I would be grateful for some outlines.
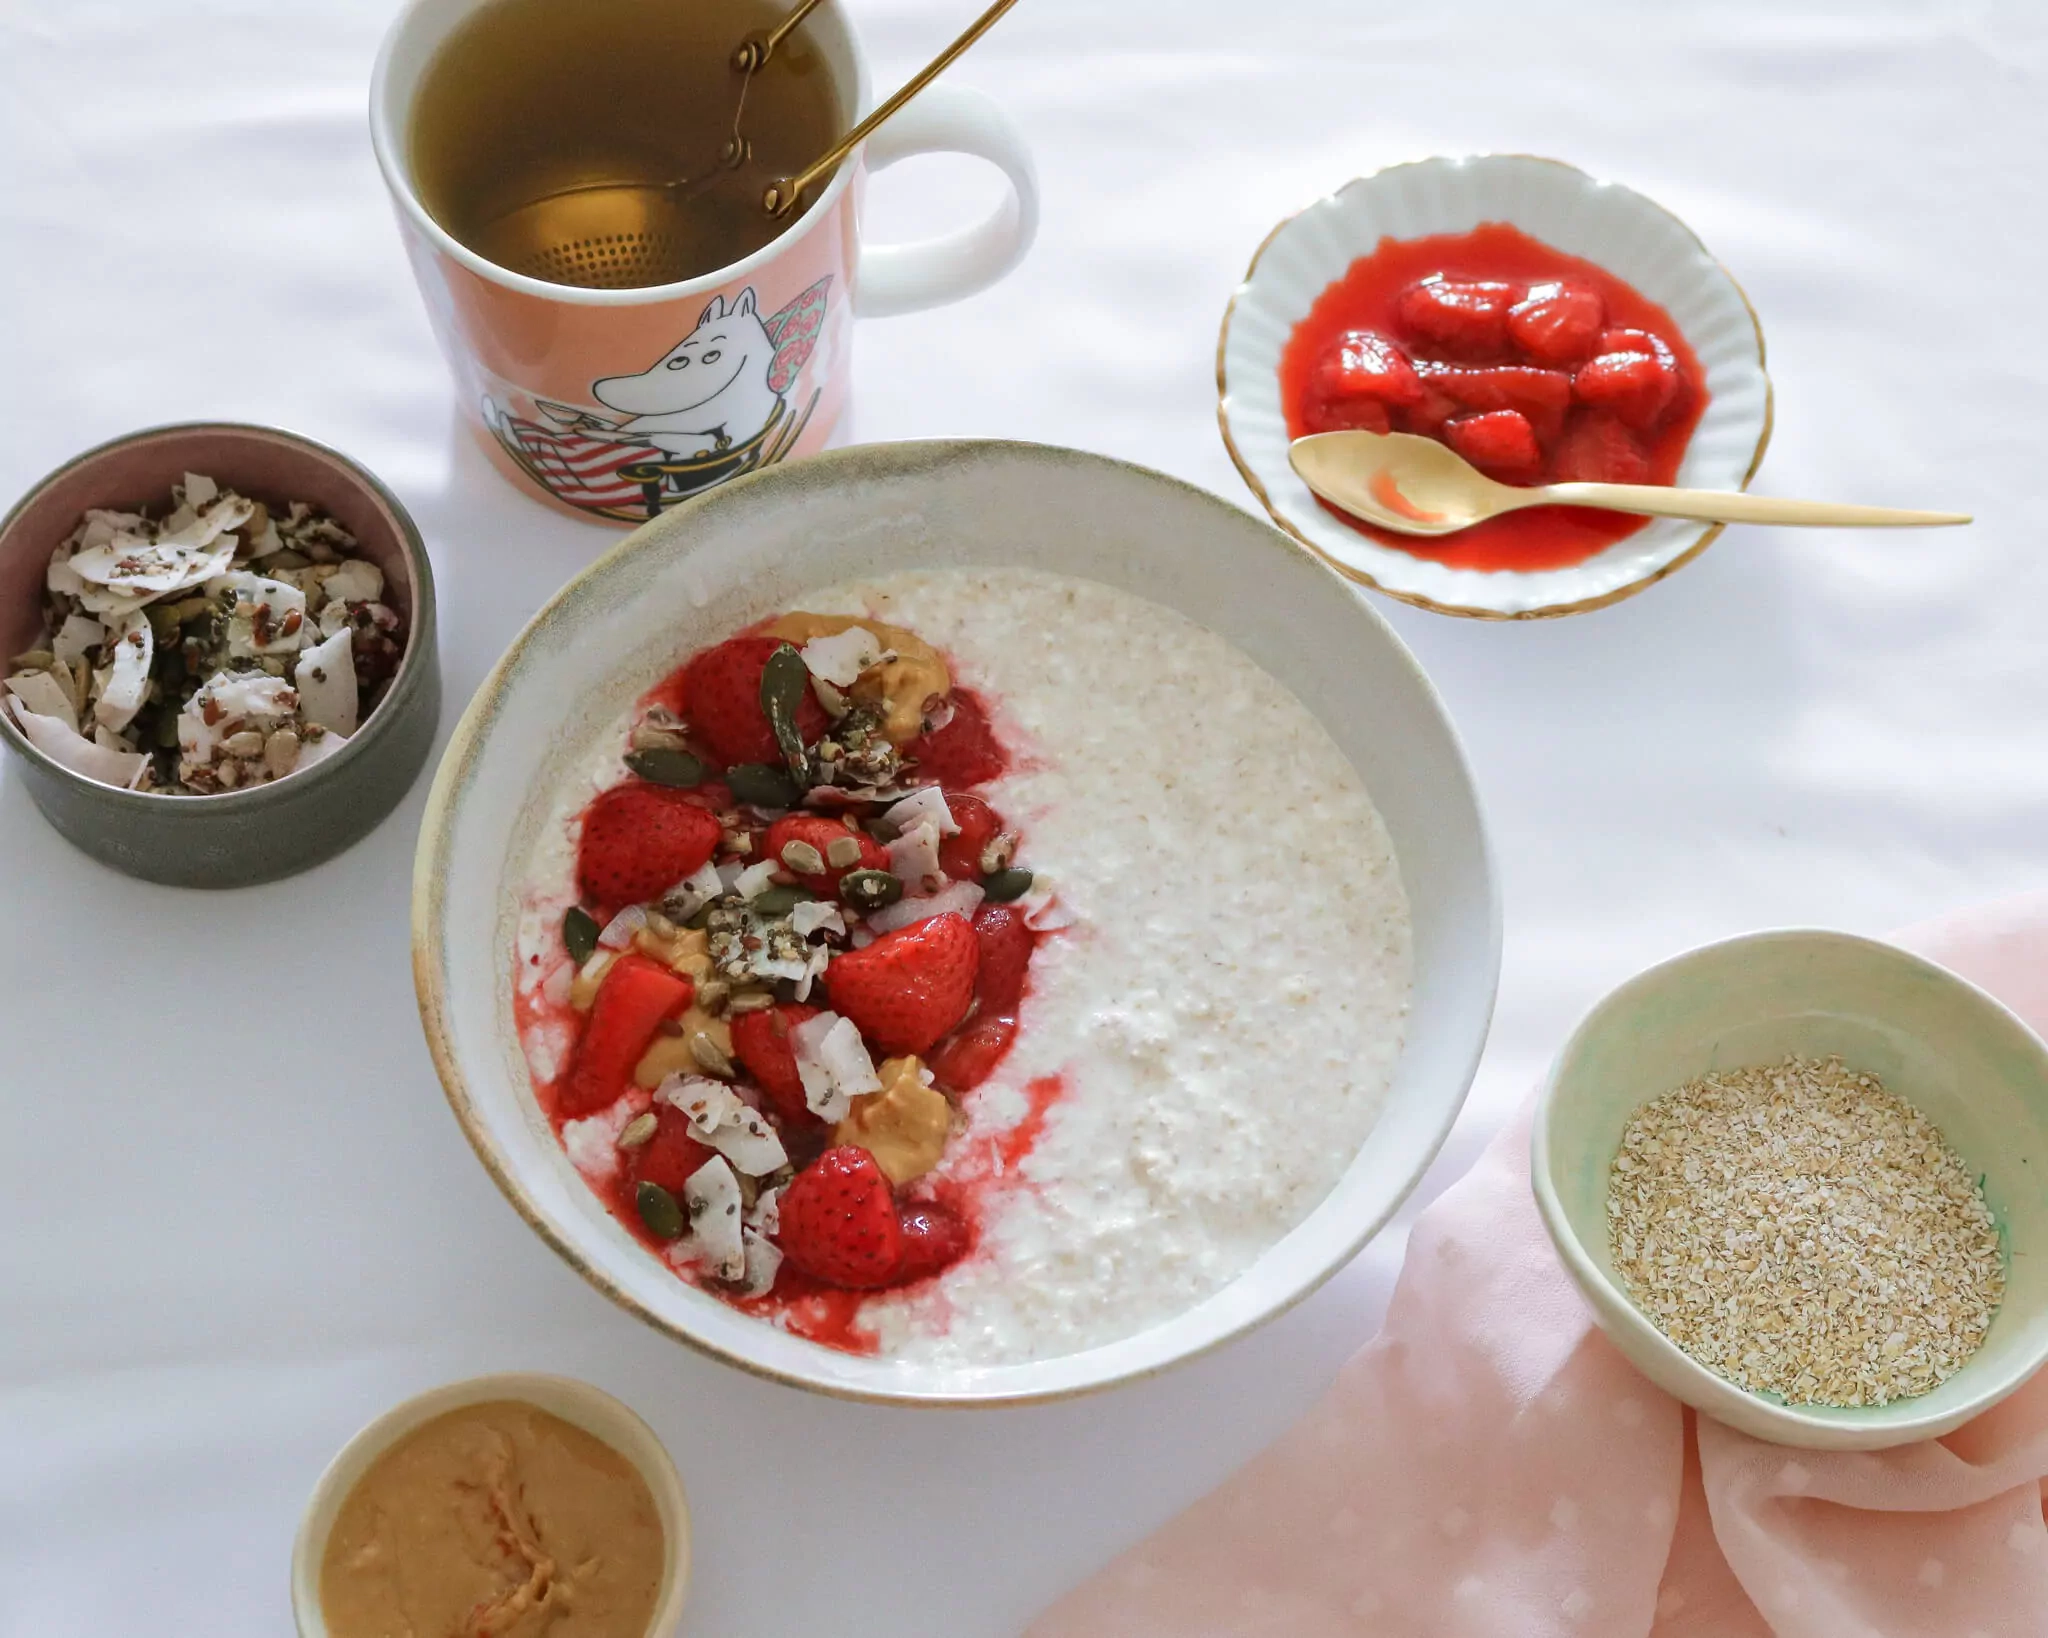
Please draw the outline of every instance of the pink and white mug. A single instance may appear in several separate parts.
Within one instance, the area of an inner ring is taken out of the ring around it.
[[[907,312],[956,300],[996,282],[1023,258],[1036,232],[1038,205],[1034,166],[1015,124],[984,94],[942,84],[929,87],[842,164],[806,213],[771,243],[727,267],[686,281],[638,289],[557,286],[495,265],[458,242],[429,214],[412,181],[407,140],[414,96],[438,47],[487,0],[411,0],[387,33],[374,70],[370,110],[374,152],[395,204],[409,257],[466,413],[494,462],[522,489],[588,517],[635,524],[729,477],[824,447],[848,404],[852,318]],[[863,244],[859,217],[866,175],[915,154],[946,151],[972,154],[999,166],[1010,186],[986,219],[939,238],[899,245]],[[830,67],[842,106],[862,113],[871,105],[867,63],[840,0],[827,0],[803,25]]]

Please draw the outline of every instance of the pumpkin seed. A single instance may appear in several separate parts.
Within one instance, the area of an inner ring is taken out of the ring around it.
[[[564,946],[572,962],[580,969],[596,950],[601,929],[593,917],[579,906],[573,906],[564,914],[562,930]]]
[[[985,902],[1004,903],[1016,900],[1029,891],[1034,880],[1032,871],[1019,868],[1006,868],[986,876],[982,883]]]
[[[811,899],[816,896],[799,885],[770,887],[750,901],[752,909],[759,915],[766,917],[776,917],[788,914],[797,904]]]
[[[10,663],[11,669],[18,671],[38,671],[51,669],[56,663],[54,651],[37,647],[15,656]],[[152,609],[152,623],[154,614]]]
[[[825,869],[826,857],[814,846],[800,840],[791,840],[781,851],[781,862],[792,871],[801,874],[819,874]]]
[[[858,910],[867,911],[881,908],[901,900],[903,892],[903,882],[888,870],[867,869],[848,872],[840,881],[841,899]]]
[[[644,1225],[658,1240],[671,1241],[680,1238],[685,1230],[685,1215],[677,1200],[668,1190],[653,1182],[643,1180],[637,1184],[635,1198],[637,1209]]]
[[[760,686],[760,701],[786,763],[793,772],[800,773],[807,767],[806,753],[797,723],[798,711],[810,687],[810,673],[797,649],[785,643],[769,656],[763,671]]]
[[[687,751],[671,748],[646,748],[631,753],[625,759],[627,766],[640,777],[654,784],[675,788],[690,788],[703,784],[709,770],[701,760]]]
[[[630,1121],[615,1140],[618,1148],[628,1150],[644,1146],[654,1136],[659,1120],[653,1110],[643,1112]]]
[[[843,870],[857,863],[861,856],[862,850],[858,841],[851,834],[832,839],[825,851],[825,861],[833,868]]]
[[[739,801],[763,809],[787,809],[797,806],[800,796],[795,782],[786,770],[765,764],[741,764],[728,769],[724,782]]]

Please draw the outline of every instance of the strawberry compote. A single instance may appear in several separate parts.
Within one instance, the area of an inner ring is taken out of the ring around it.
[[[1565,254],[1504,223],[1486,223],[1468,233],[1384,241],[1325,290],[1291,335],[1281,359],[1281,390],[1290,436],[1346,429],[1419,433],[1450,445],[1489,476],[1514,485],[1569,481],[1672,484],[1707,398],[1699,362],[1667,311],[1592,262]],[[1580,508],[1540,507],[1503,515],[1452,535],[1428,539],[1396,535],[1326,506],[1347,524],[1377,539],[1457,567],[1479,570],[1540,570],[1577,564],[1642,527],[1646,519]]]
[[[937,1176],[959,1122],[958,1106],[1008,1055],[1051,900],[1018,858],[1019,831],[978,791],[1010,763],[981,699],[955,684],[947,658],[912,633],[876,621],[796,612],[701,651],[646,694],[624,731],[620,772],[576,816],[573,878],[553,918],[559,951],[547,982],[520,986],[521,1029],[530,1047],[554,1032],[554,1060],[535,1065],[536,1091],[569,1156],[623,1225],[686,1279],[809,1338],[855,1352],[874,1346],[856,1316],[869,1295],[930,1282],[974,1251],[983,1197],[1001,1181],[958,1166]],[[521,941],[526,966],[546,965],[548,953]]]

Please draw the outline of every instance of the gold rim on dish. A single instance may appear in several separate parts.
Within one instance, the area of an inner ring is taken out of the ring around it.
[[[1226,352],[1237,304],[1251,283],[1267,250],[1282,231],[1310,208],[1391,172],[1449,156],[1432,156],[1419,160],[1406,160],[1354,178],[1307,205],[1287,214],[1263,237],[1225,306],[1216,350],[1217,418],[1224,445],[1241,477],[1276,525],[1345,579],[1400,602],[1438,614],[1490,622],[1510,622],[1559,618],[1612,606],[1665,579],[1696,559],[1720,536],[1726,524],[1705,524],[1698,539],[1671,561],[1614,590],[1573,602],[1514,612],[1450,604],[1385,585],[1373,575],[1338,558],[1311,541],[1271,496],[1262,480],[1238,448],[1229,420]],[[1764,381],[1764,414],[1754,450],[1740,484],[1745,491],[1759,469],[1774,430],[1775,390],[1768,370],[1765,340],[1757,310],[1742,285],[1685,220],[1639,192],[1636,196],[1669,217],[1687,234],[1704,258],[1726,278],[1747,312],[1756,341],[1758,370]],[[1517,153],[1490,153],[1458,157],[1463,160],[1516,159],[1555,166],[1603,187],[1627,185],[1606,183],[1579,167],[1549,156]]]

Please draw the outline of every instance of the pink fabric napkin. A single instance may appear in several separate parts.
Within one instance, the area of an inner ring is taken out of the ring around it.
[[[2048,1529],[2044,1529],[2043,1481],[2048,1475],[2048,1381],[2042,1377],[1948,1438],[1877,1453],[1815,1453],[1767,1445],[1697,1417],[1636,1373],[1597,1329],[1544,1234],[1528,1186],[1526,1113],[1417,1223],[1385,1325],[1303,1423],[1214,1493],[1052,1608],[1028,1638],[1349,1638],[1385,1634],[1478,1638],[1871,1638],[1995,1638],[2048,1631]],[[2048,895],[1962,915],[1900,938],[1997,994],[2038,1029],[2048,1026]]]

